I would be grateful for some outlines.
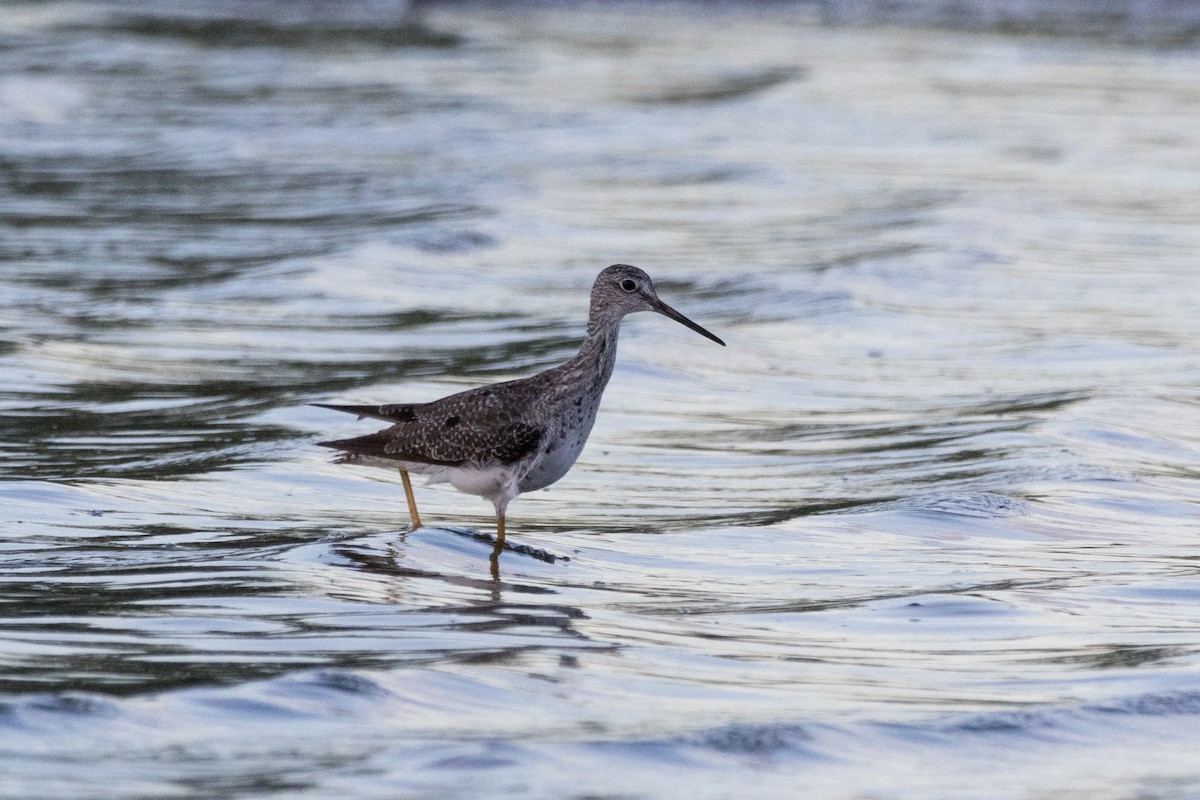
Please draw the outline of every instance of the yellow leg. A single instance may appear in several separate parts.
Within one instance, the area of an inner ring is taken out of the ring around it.
[[[413,529],[421,528],[421,522],[417,508],[408,472],[402,469],[400,471]]]
[[[491,568],[491,573],[493,580],[499,580],[499,556],[503,550],[505,537],[505,519],[503,515],[497,515],[497,532],[496,543],[489,559]]]

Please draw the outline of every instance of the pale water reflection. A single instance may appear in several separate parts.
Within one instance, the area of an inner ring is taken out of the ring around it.
[[[918,29],[833,27],[809,6],[440,7],[373,27],[352,16],[313,24],[259,2],[205,17],[150,5],[16,4],[0,10],[0,423],[0,797],[249,797],[1193,797],[1200,786],[1200,314],[1200,62],[1179,35],[1113,35],[1110,41]],[[567,479],[514,501],[499,579],[488,574],[490,505],[442,487],[416,487],[428,528],[410,532],[397,478],[334,465],[314,441],[363,431],[306,403],[340,397],[368,402],[420,401],[560,363],[578,344],[596,271],[621,260],[647,268],[662,294],[729,342],[723,349],[653,315],[631,316],[591,444]]]

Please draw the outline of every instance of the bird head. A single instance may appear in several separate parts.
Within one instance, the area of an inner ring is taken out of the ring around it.
[[[638,267],[624,264],[615,264],[601,271],[593,286],[591,303],[593,316],[615,314],[618,319],[627,314],[642,311],[653,311],[676,321],[722,346],[726,345],[722,340],[668,305],[659,298],[649,275]]]

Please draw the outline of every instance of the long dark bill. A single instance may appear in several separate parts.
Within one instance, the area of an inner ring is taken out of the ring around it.
[[[656,299],[655,310],[659,313],[680,323],[722,346],[726,346],[725,342],[701,326],[686,317],[682,314],[661,301]]]

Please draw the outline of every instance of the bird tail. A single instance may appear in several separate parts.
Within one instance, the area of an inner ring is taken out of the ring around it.
[[[415,417],[413,410],[417,404],[360,405],[345,405],[313,403],[312,406],[353,414],[360,418],[371,418],[394,423],[412,421]]]

